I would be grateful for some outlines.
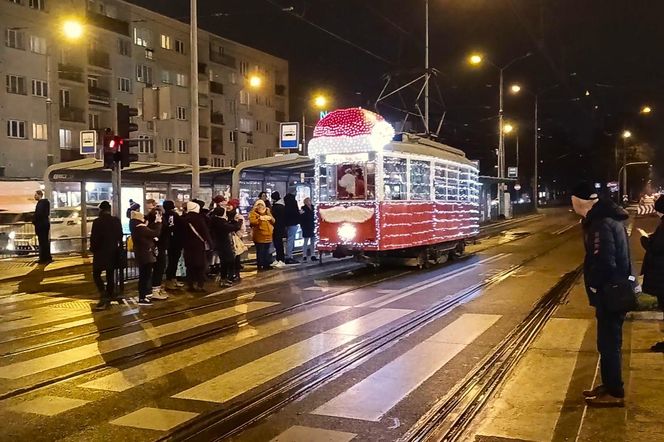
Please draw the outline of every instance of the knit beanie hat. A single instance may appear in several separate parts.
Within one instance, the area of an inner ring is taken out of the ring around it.
[[[102,201],[99,205],[98,207],[100,211],[109,211],[111,210],[111,206],[109,202],[107,201]]]
[[[585,181],[581,182],[574,187],[572,191],[572,195],[580,199],[585,200],[594,200],[599,198],[598,192],[593,183]]]
[[[165,200],[163,204],[163,207],[165,211],[170,211],[175,209],[175,203],[171,200]]]
[[[200,212],[200,205],[192,201],[188,201],[186,205],[187,212],[191,212],[198,213]]]

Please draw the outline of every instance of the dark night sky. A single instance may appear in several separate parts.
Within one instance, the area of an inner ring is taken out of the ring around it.
[[[431,0],[431,64],[441,72],[437,79],[445,106],[433,105],[433,118],[439,118],[447,110],[440,139],[466,151],[469,157],[480,159],[485,173],[492,173],[497,141],[498,72],[490,67],[470,68],[464,59],[470,51],[480,50],[499,66],[530,51],[534,55],[506,70],[506,84],[516,81],[535,91],[559,84],[541,97],[541,173],[546,182],[570,183],[581,176],[603,180],[609,178],[616,136],[625,127],[634,132],[634,142],[651,144],[657,153],[664,148],[664,134],[659,121],[664,113],[664,21],[664,0]],[[290,61],[291,116],[300,115],[313,91],[323,90],[334,96],[334,107],[364,106],[372,109],[386,73],[397,69],[422,68],[424,55],[424,0],[199,0],[199,25],[205,29],[284,58]],[[533,146],[532,97],[506,97],[506,116],[519,124],[522,165],[531,164]],[[189,0],[131,0],[132,2],[188,21]],[[651,104],[655,112],[647,117],[637,115],[641,104]],[[507,141],[508,165],[514,164],[514,139]],[[336,38],[314,26],[319,26],[341,37]],[[279,7],[293,7],[292,12],[282,12]],[[340,40],[348,40],[362,49]]]

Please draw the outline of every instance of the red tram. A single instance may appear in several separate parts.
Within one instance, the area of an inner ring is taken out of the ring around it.
[[[309,147],[309,155],[315,159],[315,181],[314,201],[317,207],[317,246],[320,251],[331,251],[338,257],[353,254],[379,262],[388,257],[417,258],[419,265],[442,260],[452,253],[463,252],[465,241],[479,233],[479,192],[478,167],[460,150],[412,134],[403,134],[399,142],[395,140],[393,127],[379,115],[361,108],[351,108],[333,111],[317,123]]]

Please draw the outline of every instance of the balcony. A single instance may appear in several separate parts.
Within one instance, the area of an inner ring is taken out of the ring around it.
[[[95,26],[112,32],[126,36],[130,36],[130,31],[129,23],[125,21],[99,14],[89,10],[87,12],[87,24]]]
[[[110,107],[111,103],[110,95],[109,91],[101,88],[97,87],[88,86],[88,91],[89,95],[88,98],[88,102],[93,105],[98,105]]]
[[[220,94],[224,95],[224,89],[223,84],[218,82],[212,81],[210,81],[210,91],[211,93]]]
[[[224,117],[222,113],[220,112],[212,112],[211,115],[211,123],[217,125],[224,125]]]
[[[206,126],[200,126],[199,124],[199,138],[204,139],[209,139],[209,128]]]
[[[275,93],[276,95],[285,97],[286,95],[287,88],[286,85],[275,84]]]
[[[59,113],[61,121],[75,122],[84,123],[86,122],[85,117],[85,110],[81,108],[74,107],[68,106],[62,106]]]
[[[285,112],[281,111],[275,111],[275,118],[277,122],[284,122],[286,121],[286,117]]]
[[[60,79],[65,80],[76,82],[83,83],[83,68],[75,65],[70,64],[66,64],[58,63],[58,75]]]
[[[211,46],[209,55],[212,62],[216,63],[235,69],[237,65],[235,57],[215,52]]]
[[[111,69],[110,58],[109,53],[102,51],[90,49],[88,51],[88,63],[93,66],[102,68],[107,69]]]

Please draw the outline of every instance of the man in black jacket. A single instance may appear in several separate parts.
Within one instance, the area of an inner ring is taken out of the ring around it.
[[[184,234],[183,222],[180,216],[175,209],[175,203],[170,200],[166,200],[163,205],[165,213],[162,230],[162,236],[166,235],[165,242],[167,249],[167,255],[168,263],[166,269],[166,290],[177,290],[185,285],[177,281],[177,270],[180,258],[182,254]]]
[[[591,305],[596,308],[597,330],[597,347],[600,354],[600,364],[602,384],[583,393],[589,406],[624,406],[624,391],[621,373],[622,328],[626,313],[609,311],[603,298],[606,294],[605,287],[609,284],[633,280],[631,269],[628,238],[623,222],[628,219],[628,214],[610,200],[599,199],[597,192],[591,183],[581,183],[573,190],[572,203],[575,212],[583,217],[584,244],[585,248],[584,273],[585,286]]]
[[[50,250],[50,241],[49,237],[50,229],[50,204],[49,199],[45,198],[42,190],[37,190],[33,198],[37,201],[33,218],[33,223],[37,237],[39,246],[39,264],[47,264],[53,261]]]
[[[273,235],[273,243],[276,254],[276,260],[273,266],[279,268],[285,266],[285,256],[283,240],[286,236],[285,204],[278,191],[276,191],[271,194],[272,202],[272,215],[275,220]]]
[[[123,238],[123,233],[120,219],[111,215],[111,204],[107,201],[103,201],[99,206],[99,216],[93,221],[92,225],[90,243],[90,250],[93,254],[93,279],[100,296],[100,300],[94,309],[99,310],[103,310],[108,308],[115,297],[114,290],[115,286],[114,275],[115,269],[118,268],[121,246]],[[101,276],[102,272],[106,272],[106,286]]]

